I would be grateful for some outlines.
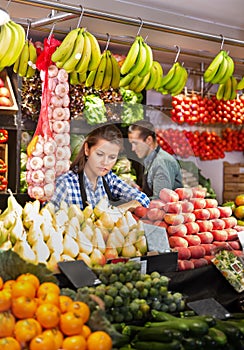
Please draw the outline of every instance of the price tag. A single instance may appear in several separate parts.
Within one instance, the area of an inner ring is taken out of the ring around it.
[[[154,251],[160,253],[168,252],[170,251],[170,247],[166,230],[164,227],[160,227],[155,225],[152,225],[143,223],[145,234],[147,241],[148,251]]]
[[[230,313],[219,303],[213,298],[207,298],[205,299],[189,302],[188,301],[187,306],[197,313],[199,315],[208,315],[213,316],[220,319],[224,319],[230,316]]]

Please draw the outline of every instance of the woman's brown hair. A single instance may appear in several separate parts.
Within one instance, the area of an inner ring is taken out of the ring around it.
[[[89,133],[85,139],[78,154],[72,163],[69,169],[79,173],[84,169],[86,162],[87,158],[85,154],[85,145],[86,143],[89,149],[97,144],[99,140],[105,140],[109,142],[113,143],[119,146],[120,148],[120,152],[123,148],[123,137],[122,133],[119,129],[119,128],[112,124],[106,124],[97,128],[96,128]]]

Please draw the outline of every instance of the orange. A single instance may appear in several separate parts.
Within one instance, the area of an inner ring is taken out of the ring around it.
[[[5,280],[3,287],[3,289],[8,289],[6,290],[12,291],[12,289],[13,285],[17,282],[15,280],[11,279],[6,281]]]
[[[20,275],[19,275],[16,280],[17,281],[22,280],[30,282],[34,285],[36,290],[39,288],[40,283],[39,278],[35,275],[31,273],[24,273]]]
[[[86,340],[87,339],[91,333],[91,330],[89,326],[85,324],[84,324],[82,328],[81,336],[82,334]]]
[[[8,337],[13,335],[13,333],[15,325],[15,318],[10,311],[0,312],[0,338],[3,337]]]
[[[2,289],[1,291],[0,289],[0,312],[4,311],[8,311],[6,310],[10,309],[12,300],[11,296],[11,292],[7,290]]]
[[[27,297],[28,296],[22,296],[12,299],[12,313],[13,313],[15,317],[20,318],[18,319],[30,318],[34,317],[38,305],[36,299]]]
[[[29,350],[56,350],[55,343],[53,337],[47,336],[43,334],[40,334],[32,339],[29,345]]]
[[[235,202],[236,206],[240,206],[244,205],[244,194],[240,194],[235,197]]]
[[[44,294],[46,294],[52,292],[53,292],[59,295],[60,293],[60,289],[58,285],[52,282],[45,282],[41,283],[37,291],[37,296],[38,298]]]
[[[68,309],[69,305],[73,303],[73,301],[71,297],[64,295],[60,295],[59,298],[59,302],[61,313],[64,313],[68,311]]]
[[[27,281],[16,281],[12,286],[12,298],[16,298],[20,296],[25,296],[30,298],[34,298],[36,293],[36,290],[34,286],[31,282]]]
[[[15,325],[14,332],[15,338],[21,343],[29,342],[32,339],[36,336],[42,333],[42,329],[40,325],[35,319],[31,318],[28,318],[23,320],[18,320]]]
[[[42,327],[47,328],[52,328],[57,327],[58,323],[59,325],[60,316],[60,312],[59,308],[55,305],[47,303],[45,303],[40,305],[39,305],[36,311],[36,317],[37,321],[41,324]]]
[[[86,350],[86,342],[85,338],[81,335],[78,335],[74,336],[70,336],[65,338],[62,345],[62,349],[65,350]]]
[[[0,349],[3,350],[21,350],[21,347],[18,341],[12,337],[5,337],[0,339]]]
[[[84,323],[85,323],[89,320],[90,314],[90,310],[89,306],[85,303],[81,301],[73,301],[68,307],[68,311],[72,311],[76,314],[80,315],[82,318]]]
[[[60,306],[59,301],[59,295],[57,293],[53,292],[49,292],[49,293],[42,294],[41,296],[37,298],[38,304],[48,303],[53,304],[59,307]]]
[[[242,219],[240,220],[244,219],[244,205],[239,205],[241,206],[236,207],[234,211],[234,216],[238,219]]]
[[[51,337],[53,337],[57,349],[61,349],[64,337],[61,331],[57,328],[50,328],[52,329],[48,329],[43,332],[43,335]]]
[[[111,350],[112,348],[112,340],[110,336],[110,335],[103,331],[96,331],[92,333],[91,334],[87,340],[87,349],[90,350]]]
[[[81,334],[84,323],[82,317],[79,315],[71,311],[68,311],[68,312],[61,314],[60,319],[59,327],[62,332],[66,335],[68,336]]]

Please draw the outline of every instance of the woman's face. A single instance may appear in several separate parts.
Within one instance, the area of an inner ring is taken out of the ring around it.
[[[85,154],[88,158],[85,167],[86,171],[88,170],[94,176],[103,176],[109,172],[117,161],[118,156],[120,149],[118,145],[105,140],[100,139],[97,144],[89,149],[87,144],[85,144]]]

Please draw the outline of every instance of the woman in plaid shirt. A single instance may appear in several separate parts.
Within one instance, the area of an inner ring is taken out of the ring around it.
[[[123,136],[120,130],[115,125],[107,124],[93,130],[86,138],[76,158],[71,165],[70,170],[66,173],[58,177],[56,181],[56,189],[51,201],[57,210],[60,206],[60,202],[64,201],[68,204],[78,204],[82,210],[89,204],[93,207],[101,200],[105,195],[113,206],[115,203],[125,210],[142,205],[148,208],[150,201],[146,194],[135,188],[129,185],[112,172],[112,168],[116,162],[119,154],[123,147]]]

